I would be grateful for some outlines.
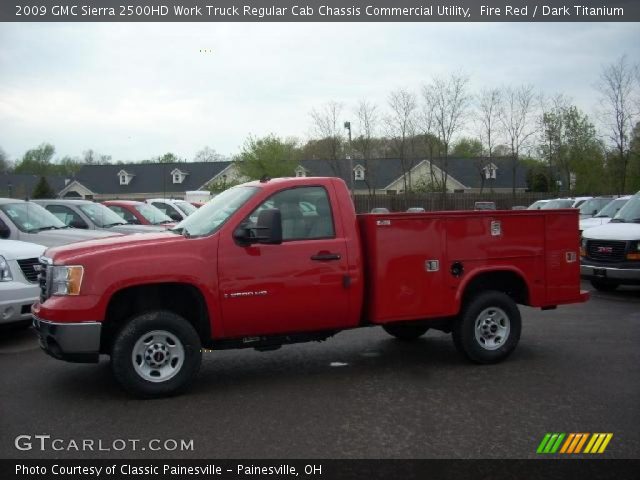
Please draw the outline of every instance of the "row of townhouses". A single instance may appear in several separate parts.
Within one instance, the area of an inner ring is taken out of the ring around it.
[[[235,162],[225,161],[221,162],[203,162],[148,164],[84,165],[73,178],[52,176],[46,178],[49,184],[60,198],[113,199],[141,199],[157,197],[182,198],[187,191],[206,190],[211,183],[220,188],[244,180],[237,170]],[[422,159],[402,162],[398,159],[386,158],[366,161],[344,159],[339,161],[315,160],[302,160],[291,174],[297,176],[330,176],[343,178],[356,194],[365,194],[374,191],[378,194],[400,194],[407,188],[415,188],[430,182],[432,178],[440,180],[443,176],[438,163]],[[449,158],[447,162],[447,190],[451,192],[476,192],[480,191],[511,192],[513,180],[511,159],[505,158],[487,160],[468,158]],[[3,174],[0,178],[0,191],[2,196],[29,197],[38,181],[38,176],[19,174]],[[527,186],[525,165],[518,165],[516,172],[516,191],[525,191]]]

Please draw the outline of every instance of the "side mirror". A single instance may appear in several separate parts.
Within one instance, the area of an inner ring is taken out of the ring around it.
[[[9,238],[11,233],[9,228],[8,227],[4,222],[0,221],[0,238],[4,239],[8,239]]]
[[[250,245],[255,243],[264,244],[282,244],[282,223],[280,210],[276,209],[267,209],[260,212],[257,221],[257,225],[253,227],[240,226],[233,234],[234,239],[241,244],[246,245]]]
[[[183,219],[180,214],[174,211],[175,212],[169,212],[169,217],[174,221],[179,222],[183,220]]]

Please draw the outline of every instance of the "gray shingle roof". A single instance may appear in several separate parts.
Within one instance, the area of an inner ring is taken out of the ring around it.
[[[365,177],[371,183],[371,171],[375,172],[373,180],[376,189],[382,189],[401,177],[403,173],[401,161],[396,158],[369,159],[369,171],[365,172]],[[481,188],[481,178],[478,169],[479,158],[459,158],[449,157],[448,162],[448,175],[469,188]],[[314,160],[303,160],[299,163],[307,170],[307,176],[337,176],[349,183],[349,159],[341,159],[335,162],[324,160],[312,159]],[[510,188],[512,184],[511,158],[492,158],[491,161],[497,168],[495,179],[485,180],[484,187],[503,188]],[[516,171],[516,188],[527,188],[526,178],[528,169],[525,165],[519,164]],[[354,181],[354,188],[360,190],[367,190],[367,183],[363,181]],[[411,164],[415,167],[425,159],[405,160],[407,166]],[[352,166],[360,165],[364,166],[364,160],[354,159]],[[438,159],[434,159],[434,165],[440,167],[442,162]],[[489,159],[482,159],[482,165],[489,164]]]
[[[0,196],[9,196],[9,184],[11,184],[11,193],[14,198],[22,197],[26,196],[31,197],[34,189],[40,179],[40,175],[24,174],[0,174]],[[51,176],[45,176],[47,182],[54,192],[58,192],[65,187],[65,176]]]
[[[163,192],[181,192],[199,189],[204,184],[227,168],[233,162],[226,161],[222,162],[202,162],[151,164],[84,165],[76,175],[74,179],[95,193],[104,194],[117,194]],[[174,184],[171,172],[177,168],[188,175],[182,183]],[[134,175],[128,185],[121,185],[118,173],[122,170]]]
[[[381,189],[387,186],[402,175],[402,166],[400,160],[395,158],[384,158],[382,159],[373,159],[369,160],[369,171],[365,171],[365,177],[367,181],[361,181],[359,180],[354,182],[354,189],[361,190],[366,190],[368,182],[377,189]],[[336,176],[342,178],[348,185],[350,178],[349,170],[350,164],[348,159],[340,159],[335,162],[327,160],[303,160],[299,163],[307,170],[307,176],[326,176],[331,177]],[[365,162],[360,159],[354,159],[352,165],[354,169],[358,164],[364,167]],[[373,178],[370,174],[374,172]],[[419,163],[419,160],[414,163]]]

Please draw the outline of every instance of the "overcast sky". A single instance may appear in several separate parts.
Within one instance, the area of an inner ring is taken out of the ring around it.
[[[640,23],[543,24],[364,23],[162,24],[87,23],[83,24],[0,24],[0,147],[14,160],[42,142],[54,143],[58,156],[79,156],[88,148],[112,156],[114,160],[137,161],[171,151],[189,160],[206,145],[225,155],[237,153],[248,134],[310,137],[310,111],[331,99],[345,103],[344,120],[355,120],[354,108],[359,99],[368,99],[384,109],[390,91],[401,87],[416,91],[433,75],[462,71],[469,75],[472,91],[485,87],[530,83],[549,95],[562,91],[587,113],[595,117],[598,93],[594,88],[602,65],[625,53],[635,62],[640,61]]]

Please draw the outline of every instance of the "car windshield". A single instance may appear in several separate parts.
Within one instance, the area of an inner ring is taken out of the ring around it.
[[[171,230],[177,233],[181,233],[188,237],[195,236],[204,236],[212,234],[220,228],[236,210],[237,210],[250,198],[259,190],[255,187],[235,187],[221,193],[181,222],[176,227]]]
[[[133,207],[148,221],[152,224],[156,225],[166,223],[170,223],[174,221],[160,210],[154,206],[149,204],[140,204]]]
[[[627,201],[627,202],[618,212],[615,216],[611,221],[614,222],[636,223],[640,223],[640,192]]]
[[[592,215],[596,212],[598,212],[605,206],[613,200],[610,198],[595,198],[588,200],[581,205],[580,204],[579,210],[581,215]]]
[[[187,216],[192,214],[198,210],[198,209],[188,202],[184,201],[175,201],[174,203],[183,213],[187,215]]]
[[[595,217],[598,218],[609,218],[614,217],[617,212],[627,203],[628,199],[615,199],[609,203],[600,211],[598,213]]]
[[[541,206],[541,209],[556,209],[571,208],[574,202],[573,200],[569,199],[555,199],[557,200],[552,200],[548,202]]]
[[[118,225],[122,225],[127,223],[123,218],[107,207],[101,204],[93,203],[87,204],[79,205],[80,210],[91,219],[91,221],[101,228],[106,228]]]
[[[40,231],[67,228],[65,224],[54,215],[41,206],[34,203],[25,202],[19,203],[12,203],[0,205],[0,209],[6,214],[21,231],[29,233],[36,233]]]
[[[538,200],[529,206],[527,209],[540,209],[546,202],[547,204],[547,200]]]

